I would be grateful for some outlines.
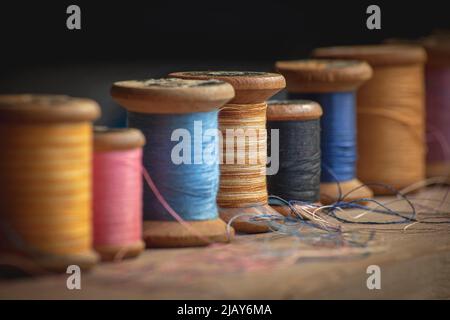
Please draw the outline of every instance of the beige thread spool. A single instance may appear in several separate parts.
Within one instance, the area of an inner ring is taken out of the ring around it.
[[[358,150],[359,154],[358,169],[358,175],[364,183],[381,183],[389,185],[397,189],[401,189],[424,179],[425,175],[425,153],[424,132],[425,128],[424,97],[424,82],[423,69],[426,58],[425,50],[417,46],[397,45],[369,45],[365,46],[356,46],[321,48],[315,50],[313,56],[320,58],[355,59],[367,61],[372,67],[374,71],[373,77],[360,88],[357,95],[358,131]],[[383,187],[373,187],[375,194],[388,194],[392,192]]]
[[[99,258],[92,250],[91,181],[92,153],[92,121],[100,115],[100,109],[93,100],[54,95],[1,95],[0,100],[0,146],[2,153],[0,160],[0,202],[2,206],[0,213],[0,221],[3,227],[0,232],[0,250],[3,255],[16,255],[29,260],[40,268],[60,272],[65,271],[69,265],[76,265],[85,269],[92,267]]]
[[[186,79],[216,79],[228,82],[232,85],[235,91],[235,98],[221,109],[219,116],[219,126],[224,139],[224,161],[221,166],[220,187],[218,197],[218,201],[221,218],[227,222],[234,217],[244,214],[251,215],[269,214],[280,215],[268,205],[268,198],[265,172],[267,155],[266,144],[267,137],[265,129],[267,104],[266,100],[285,87],[285,79],[279,74],[259,72],[221,71],[195,71],[173,73],[169,76]],[[236,145],[232,151],[226,149],[227,135],[227,129],[237,133],[237,130],[257,130],[258,134],[256,141],[248,139],[244,150],[237,151]],[[242,216],[234,220],[233,225],[237,231],[249,233],[268,232],[269,228],[265,223],[254,223],[246,216]],[[239,164],[237,158],[240,154],[246,159],[244,164]],[[230,153],[234,163],[225,163]],[[257,152],[251,153],[251,148],[257,148]],[[251,163],[250,159],[257,159],[256,163]]]

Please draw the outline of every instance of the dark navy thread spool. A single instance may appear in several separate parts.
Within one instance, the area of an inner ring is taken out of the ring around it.
[[[287,201],[298,201],[308,203],[318,203],[320,199],[320,174],[321,170],[320,129],[320,118],[322,115],[322,110],[319,104],[315,102],[307,100],[286,100],[284,101],[269,101],[267,112],[267,126],[268,130],[278,130],[279,138],[279,171],[274,175],[268,176],[268,190],[270,195],[278,196]],[[272,207],[282,214],[287,215],[291,211],[287,205],[272,203]],[[271,150],[272,141],[269,138],[268,145],[268,150]]]
[[[322,167],[320,191],[322,203],[327,204],[339,201],[350,201],[374,196],[372,191],[357,179],[356,170],[356,126],[355,93],[357,88],[371,77],[373,71],[367,63],[358,61],[322,60],[298,60],[296,61],[280,61],[276,63],[276,69],[286,77],[288,94],[290,99],[306,99],[318,102],[324,111],[321,120],[322,131],[321,135]]]
[[[212,242],[228,242],[228,238],[226,224],[219,218],[216,202],[219,174],[219,163],[218,140],[211,137],[211,130],[218,132],[218,109],[235,95],[231,85],[217,80],[204,81],[173,79],[151,79],[140,81],[124,81],[114,83],[111,93],[114,99],[128,110],[129,126],[142,130],[147,142],[143,156],[144,166],[159,192],[168,204],[182,219],[182,223],[178,222],[148,185],[144,184],[144,214],[143,232],[144,240],[149,247],[180,247],[206,245]],[[185,161],[174,161],[173,156],[174,148],[182,142],[187,142],[187,148],[177,152]],[[183,133],[183,138],[173,139],[175,132]],[[208,137],[206,131],[210,132]]]

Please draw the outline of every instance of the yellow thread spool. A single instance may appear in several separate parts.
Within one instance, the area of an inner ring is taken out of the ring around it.
[[[55,271],[65,271],[68,265],[74,264],[84,268],[89,268],[97,262],[98,257],[92,250],[91,194],[92,128],[91,121],[99,116],[100,110],[97,104],[91,100],[49,95],[1,95],[0,100],[0,147],[2,154],[0,161],[0,202],[2,206],[0,213],[0,251],[3,256],[20,256],[33,261],[38,267]]]

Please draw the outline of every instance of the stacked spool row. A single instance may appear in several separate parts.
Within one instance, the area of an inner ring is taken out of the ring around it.
[[[401,188],[423,179],[425,174],[423,66],[426,56],[422,48],[398,46],[324,48],[316,50],[314,56],[332,60],[280,61],[276,69],[286,77],[289,98],[302,100],[265,103],[268,99],[285,86],[284,78],[279,74],[253,72],[187,72],[171,74],[172,79],[118,82],[113,85],[112,97],[128,110],[129,126],[140,130],[96,130],[92,157],[92,121],[99,116],[98,106],[90,100],[55,96],[3,96],[0,101],[2,137],[1,146],[5,153],[0,165],[2,213],[0,235],[2,252],[33,258],[43,269],[62,270],[70,263],[88,268],[98,260],[93,248],[106,260],[138,255],[146,245],[162,247],[189,246],[228,241],[233,234],[224,223],[233,220],[236,230],[251,233],[268,231],[267,225],[252,221],[248,216],[287,214],[281,205],[268,206],[265,168],[267,136],[253,142],[259,145],[256,163],[224,163],[219,167],[218,163],[174,164],[168,153],[176,144],[171,136],[174,129],[184,128],[193,138],[196,134],[195,121],[201,121],[201,130],[253,129],[265,131],[267,115],[268,129],[280,129],[280,167],[278,173],[269,177],[269,192],[289,200],[328,203],[370,198],[373,191],[362,183],[378,182]],[[191,160],[218,144],[212,139],[203,142],[199,151],[191,140]],[[91,197],[91,166],[94,166],[93,203]],[[446,99],[438,96],[434,102],[443,109]],[[372,187],[377,195],[387,192],[384,187]],[[435,69],[427,74],[430,82],[434,81]],[[246,157],[251,158],[249,144]],[[448,164],[440,161],[439,168]],[[142,209],[141,192],[144,196]]]

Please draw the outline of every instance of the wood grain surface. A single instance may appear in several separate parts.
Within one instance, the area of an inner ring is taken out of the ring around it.
[[[326,299],[382,299],[450,298],[450,225],[413,224],[405,230],[406,224],[377,226],[347,225],[342,226],[348,231],[357,231],[363,237],[375,230],[375,237],[367,246],[358,248],[335,245],[310,245],[297,238],[273,233],[237,236],[231,244],[217,244],[205,248],[159,249],[146,250],[139,258],[118,263],[102,263],[90,272],[82,274],[82,290],[68,290],[66,286],[67,274],[0,281],[0,299],[7,299],[167,299]],[[369,290],[366,285],[368,276],[366,272],[368,265],[378,265],[381,269],[381,290]],[[417,208],[437,202],[428,199],[443,199],[447,191],[441,189],[413,194],[410,198],[421,199]],[[366,220],[387,221],[387,217],[370,213],[359,219]],[[419,218],[430,218],[430,213],[419,213]],[[405,210],[405,205],[395,204],[396,209]],[[437,217],[449,219],[449,214],[442,213]],[[379,200],[386,201],[393,199],[387,197]]]

